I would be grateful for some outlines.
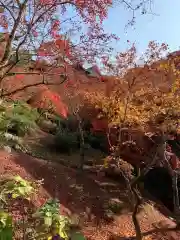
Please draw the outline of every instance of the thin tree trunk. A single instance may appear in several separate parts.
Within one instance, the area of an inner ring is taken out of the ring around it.
[[[165,163],[165,167],[168,169],[170,176],[171,174],[172,181],[173,197],[174,213],[176,216],[180,215],[179,197],[179,192],[177,184],[177,172],[174,170],[172,168],[169,162],[169,159],[167,157],[165,149],[166,151],[166,143],[164,140],[161,148],[158,149],[160,150],[159,153],[161,157],[163,160],[163,166]],[[163,137],[164,139],[164,136]]]
[[[77,115],[78,121],[78,125],[80,136],[80,170],[84,170],[83,169],[85,158],[85,154],[84,152],[85,148],[84,133],[82,127],[82,122],[80,117],[78,113]]]
[[[172,181],[173,197],[174,213],[176,216],[180,215],[180,211],[179,198],[179,191],[177,183],[178,173],[174,170],[172,168],[170,164],[168,158],[167,160],[167,155],[165,153],[165,143],[163,147],[164,153],[163,159],[164,161],[167,169],[168,169],[170,176],[171,174]]]
[[[177,184],[177,178],[178,176],[176,171],[175,170],[172,177],[173,193],[174,209],[175,216],[176,215],[180,215],[179,199],[179,192]]]
[[[136,203],[134,207],[134,212],[133,210],[132,218],[135,229],[136,235],[136,239],[138,240],[142,240],[143,236],[142,238],[142,234],[139,222],[137,218],[138,210],[141,203],[141,199],[138,194],[135,188],[132,188],[132,190],[136,199]]]
[[[138,194],[136,188],[137,185],[135,185],[132,187],[128,178],[120,168],[120,172],[121,171],[123,177],[124,177],[128,191],[130,200],[130,204],[133,210],[132,217],[132,219],[134,226],[136,234],[136,239],[138,240],[142,240],[142,234],[139,222],[137,218],[138,211],[139,207],[141,204],[141,199]]]

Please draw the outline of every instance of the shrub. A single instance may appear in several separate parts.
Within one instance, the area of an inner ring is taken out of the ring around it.
[[[37,127],[36,122],[37,118],[38,120],[39,115],[36,109],[33,109],[27,104],[23,102],[18,101],[12,102],[3,102],[1,103],[0,112],[0,131],[3,132],[8,132],[18,136],[23,136],[31,130],[35,129]]]
[[[20,209],[25,208],[23,210],[23,214],[26,213],[27,215],[23,220],[19,220],[13,217],[11,211],[12,209],[10,205],[12,203],[12,199],[21,200],[19,199],[30,201],[30,196],[34,193],[36,193],[37,189],[42,183],[42,181],[32,182],[27,181],[18,176],[11,177],[7,176],[0,180],[0,205],[1,209],[0,214],[0,239],[7,240],[13,240],[13,233],[18,232],[18,237],[21,236],[21,238],[29,240],[34,239],[50,240],[59,239],[69,240],[70,239],[85,240],[84,236],[76,228],[76,231],[73,231],[74,224],[71,218],[60,214],[60,203],[55,199],[51,199],[45,202],[40,208],[36,209],[31,209],[31,211],[27,211],[27,206],[21,203]],[[21,213],[21,212],[17,204],[16,210]],[[10,206],[10,208],[7,207]]]
[[[72,115],[69,115],[71,116],[67,116],[69,117],[65,119],[61,119],[59,123],[60,123],[60,129],[66,129],[68,131],[72,132],[76,132],[78,129],[78,122],[76,116]]]
[[[106,153],[108,152],[108,143],[106,135],[100,132],[96,132],[98,133],[92,133],[88,134],[85,136],[85,140],[92,148],[101,150],[102,151]]]
[[[17,175],[17,176],[10,177],[6,178],[2,178],[0,181],[0,188],[1,196],[0,201],[3,203],[7,203],[8,199],[14,199],[18,198],[29,199],[29,197],[32,193],[36,191],[36,189],[35,184],[29,182]]]
[[[50,120],[52,121],[52,122],[57,124],[57,126],[61,126],[61,125],[65,120],[65,119],[57,115],[54,115],[54,118]]]
[[[92,127],[92,124],[90,120],[88,119],[83,119],[82,124],[82,126],[83,130],[89,133]]]
[[[76,151],[79,147],[79,142],[78,138],[79,134],[76,132],[71,132],[66,130],[62,130],[58,132],[55,137],[53,147],[54,147],[56,151],[60,151],[61,152],[70,154],[72,151]]]
[[[58,121],[60,128],[68,129],[66,130],[71,131],[76,132],[78,129],[78,121],[76,116],[72,115],[70,115],[67,119],[61,118],[59,118],[59,123]],[[90,130],[92,126],[91,121],[87,119],[81,119],[82,123],[81,121],[81,126],[84,131],[90,132]]]
[[[71,223],[71,219],[70,218],[59,214],[60,206],[58,200],[54,199],[50,199],[41,207],[37,210],[37,212],[32,216],[35,218],[40,220],[39,223],[41,225],[45,227],[42,229],[41,227],[41,232],[43,229],[44,234],[45,232],[47,236],[51,233],[54,235],[52,236],[59,236],[64,239],[69,239],[70,236],[69,235]]]

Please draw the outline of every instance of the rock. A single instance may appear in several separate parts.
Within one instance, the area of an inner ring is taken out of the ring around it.
[[[175,222],[174,222],[169,219],[166,219],[162,220],[159,222],[153,224],[153,226],[160,229],[163,228],[172,228],[172,229],[176,227],[177,226]]]
[[[41,129],[45,132],[51,133],[55,132],[57,128],[57,124],[52,122],[53,121],[47,120],[42,120],[39,125]]]
[[[120,199],[116,198],[111,198],[113,199],[110,199],[109,203],[112,204],[122,204],[123,203]]]
[[[12,151],[11,147],[9,146],[3,146],[3,148],[6,152],[11,153]]]

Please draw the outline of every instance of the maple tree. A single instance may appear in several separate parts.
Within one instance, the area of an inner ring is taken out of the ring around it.
[[[4,1],[0,1],[0,25],[3,32],[0,37],[1,43],[3,46],[0,52],[1,59],[0,60],[0,81],[2,86],[2,79],[8,75],[17,74],[19,79],[22,74],[39,74],[43,75],[45,73],[30,72],[26,69],[25,73],[15,71],[14,68],[21,58],[20,54],[30,55],[30,59],[34,57],[38,63],[45,59],[56,67],[57,65],[57,55],[61,57],[59,66],[62,70],[58,73],[60,78],[60,83],[65,81],[67,78],[66,68],[67,62],[66,63],[67,58],[74,62],[94,61],[98,57],[104,53],[109,53],[112,49],[109,44],[112,39],[118,39],[114,34],[106,34],[103,29],[102,24],[103,20],[107,18],[108,8],[112,6],[115,1],[109,0],[105,0],[101,1],[97,0],[90,1],[78,0],[70,0],[66,1],[62,0],[22,0],[6,0]],[[134,13],[139,10],[143,12],[151,4],[151,0],[145,1],[138,0],[135,5],[123,1],[121,3],[125,4],[126,7],[133,12],[133,19],[135,18]],[[48,42],[53,43],[55,46],[53,50],[45,49],[43,44]],[[75,34],[78,40],[72,43],[70,39],[72,34]],[[52,76],[53,78],[55,74],[48,69],[42,71]],[[68,8],[73,8],[75,15],[73,16],[69,15]],[[84,22],[86,26],[86,30],[84,27]],[[43,79],[42,83],[45,83]]]
[[[166,54],[168,50],[166,44],[158,44],[155,42],[151,41],[148,46],[147,50],[141,58],[142,65],[137,64],[137,51],[135,46],[133,45],[125,52],[117,54],[117,55],[114,61],[107,58],[103,58],[103,62],[105,66],[105,70],[112,75],[113,73],[113,78],[109,77],[109,81],[113,81],[114,83],[110,96],[100,93],[86,94],[86,96],[93,105],[100,108],[102,113],[108,120],[110,124],[119,124],[123,122],[130,126],[135,125],[143,126],[151,121],[155,122],[157,117],[161,114],[165,115],[167,121],[173,119],[167,118],[174,112],[178,113],[179,105],[179,96],[177,93],[177,86],[179,82],[179,71],[174,67],[174,63],[169,63],[169,60],[161,60]],[[166,90],[163,89],[161,83],[160,78],[163,78],[164,84],[167,84]],[[170,71],[173,75],[171,77],[166,73]],[[157,78],[157,82],[153,81]]]
[[[138,177],[132,182],[126,178],[127,186],[129,190],[129,194],[134,197],[135,200],[133,209],[134,209],[132,217],[136,231],[136,235],[137,239],[142,239],[142,236],[138,221],[136,217],[139,204],[141,204],[141,200],[136,189],[139,180],[153,164],[163,164],[168,170],[173,180],[174,199],[177,195],[177,185],[175,182],[176,175],[169,164],[165,156],[165,136],[167,132],[173,128],[176,129],[179,123],[180,110],[179,82],[179,69],[177,68],[179,57],[170,58],[166,56],[168,52],[168,46],[165,44],[159,44],[153,41],[151,41],[148,46],[147,50],[141,58],[141,64],[138,64],[137,59],[137,51],[134,44],[127,49],[127,51],[122,53],[118,53],[114,60],[107,57],[102,58],[107,74],[109,73],[109,81],[113,81],[115,85],[111,88],[111,92],[107,95],[101,92],[87,93],[85,94],[85,98],[89,100],[90,104],[96,108],[100,109],[100,114],[108,120],[110,130],[113,126],[117,126],[119,130],[117,137],[117,141],[114,147],[111,143],[112,156],[113,164],[115,163],[119,166],[120,157],[123,157],[122,150],[126,148],[126,146],[138,146],[138,142],[134,142],[129,134],[128,139],[123,139],[123,129],[129,129],[134,128],[139,129],[146,134],[150,131],[154,133],[158,130],[160,135],[161,141],[157,145],[155,142],[155,150],[156,154],[151,154],[150,158],[143,155],[146,165]],[[139,163],[134,160],[134,164],[139,168]],[[134,157],[135,153],[133,152],[132,164]],[[175,211],[179,208],[175,205]],[[179,202],[176,198],[175,203]],[[129,153],[131,149],[128,147]],[[110,160],[108,164],[112,164]]]

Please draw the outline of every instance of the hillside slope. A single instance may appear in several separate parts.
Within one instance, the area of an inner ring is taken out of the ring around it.
[[[62,211],[71,214],[76,214],[80,217],[82,229],[87,238],[93,240],[103,239],[104,240],[112,239],[127,240],[135,234],[132,222],[125,189],[122,185],[109,181],[109,179],[88,174],[80,174],[75,170],[63,166],[58,164],[55,164],[31,157],[27,155],[13,152],[9,154],[1,150],[0,155],[1,166],[0,164],[0,175],[11,174],[13,175],[18,174],[24,178],[31,180],[44,178],[44,185],[40,190],[40,194],[32,199],[34,205],[38,206],[41,205],[44,200],[50,197],[57,197],[62,205]],[[170,232],[162,234],[148,234],[148,231],[154,229],[154,223],[158,228],[158,221],[161,227],[173,227],[172,222],[166,218],[156,210],[149,210],[148,204],[139,214],[142,231],[146,233],[144,239],[150,240],[171,239],[179,239],[180,233],[176,233]],[[118,197],[121,207],[121,214],[114,216],[114,220],[108,219],[105,213],[105,205],[111,200]]]

